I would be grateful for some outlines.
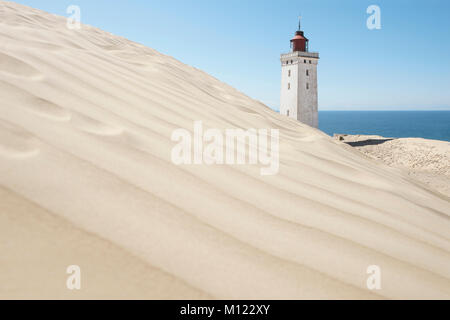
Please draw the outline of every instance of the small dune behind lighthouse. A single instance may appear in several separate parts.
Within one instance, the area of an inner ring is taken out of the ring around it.
[[[281,115],[208,74],[145,46],[87,25],[78,30],[68,29],[64,18],[10,2],[0,2],[0,298],[61,298],[206,299],[450,299],[450,203],[448,198],[414,181],[406,174],[367,157],[317,130]],[[172,132],[180,127],[192,132],[194,121],[202,121],[205,128],[278,129],[280,134],[280,165],[278,175],[262,176],[257,165],[175,165],[171,160]],[[77,264],[81,270],[81,290],[68,291],[66,268]],[[368,290],[368,267],[376,265],[381,269],[381,289]]]

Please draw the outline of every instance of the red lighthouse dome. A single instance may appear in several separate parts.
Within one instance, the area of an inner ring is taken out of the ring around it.
[[[298,51],[303,52],[307,52],[308,51],[308,47],[309,41],[304,35],[304,33],[301,29],[301,24],[299,20],[299,28],[296,32],[294,37],[291,41],[291,47],[293,52],[297,52]]]

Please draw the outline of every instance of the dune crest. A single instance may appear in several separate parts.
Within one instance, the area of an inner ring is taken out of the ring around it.
[[[68,30],[64,18],[10,2],[0,1],[0,66],[0,215],[5,232],[0,232],[0,248],[2,253],[0,297],[71,297],[70,293],[60,291],[61,276],[49,280],[48,268],[65,274],[66,263],[79,263],[87,279],[101,273],[103,281],[86,281],[87,291],[76,294],[76,298],[115,297],[151,298],[292,299],[450,299],[450,199],[417,183],[405,173],[368,158],[319,131],[277,114],[267,107],[203,72],[139,44],[83,24],[81,30]],[[259,167],[250,165],[176,166],[171,162],[172,132],[180,127],[192,132],[193,121],[202,121],[205,128],[280,129],[280,170],[276,176],[264,177],[259,174]],[[368,267],[380,266],[382,277],[382,289],[373,291],[367,289]],[[26,251],[37,246],[46,254],[45,260]],[[26,229],[28,234],[7,232],[9,226]],[[120,285],[111,284],[116,273],[120,273]],[[29,273],[26,265],[35,265],[38,272]],[[45,289],[43,277],[49,281],[51,290]],[[30,219],[37,219],[40,223],[30,224]],[[62,247],[54,247],[60,238]],[[61,230],[68,230],[63,238]]]

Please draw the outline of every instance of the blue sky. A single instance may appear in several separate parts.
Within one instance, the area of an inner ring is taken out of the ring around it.
[[[260,1],[254,0],[170,0],[134,0],[120,1],[98,0],[18,0],[16,2],[61,15],[66,15],[66,8],[72,4],[80,6],[82,23],[89,24],[144,44],[207,72],[250,96],[263,102],[274,109],[279,109],[280,71],[279,54],[289,51],[289,42],[298,25],[297,18],[301,12],[303,29],[310,40],[310,51],[319,51],[321,58],[319,65],[319,110],[341,110],[346,109],[369,110],[402,110],[409,109],[432,110],[450,110],[450,6],[450,1],[376,0],[295,0]],[[367,7],[374,4],[381,8],[381,30],[367,30]]]

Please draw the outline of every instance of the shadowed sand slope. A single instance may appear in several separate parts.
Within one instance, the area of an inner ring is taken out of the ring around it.
[[[67,30],[65,19],[13,3],[0,1],[0,254],[0,297],[85,298],[111,297],[150,298],[353,298],[450,298],[450,200],[416,183],[402,172],[369,159],[350,147],[336,142],[319,131],[285,118],[207,74],[144,46],[86,25],[80,30]],[[276,176],[260,176],[259,166],[176,166],[170,161],[173,129],[184,128],[192,132],[194,120],[202,120],[205,128],[274,128],[280,130],[280,170]],[[82,290],[75,293],[65,289],[66,267],[72,264],[82,267]],[[366,268],[371,265],[381,266],[382,290],[368,291]]]

